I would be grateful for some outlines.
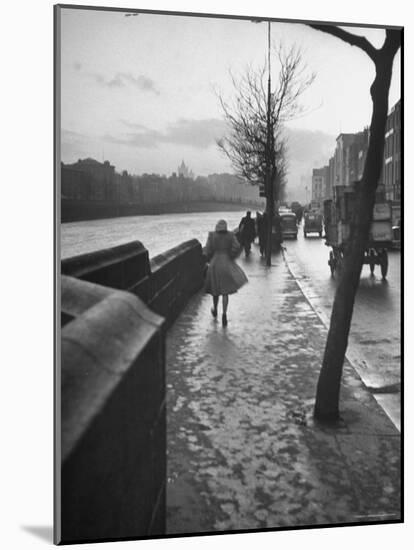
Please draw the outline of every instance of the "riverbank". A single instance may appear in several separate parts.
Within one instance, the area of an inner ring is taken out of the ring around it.
[[[176,203],[144,204],[118,204],[107,201],[83,201],[63,199],[61,202],[61,223],[105,219],[130,216],[145,215],[156,215],[182,213],[240,211],[250,209],[254,211],[263,209],[259,203],[247,203],[245,204],[230,202],[196,201]]]

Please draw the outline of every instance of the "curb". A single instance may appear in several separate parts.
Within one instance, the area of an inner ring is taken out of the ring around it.
[[[392,416],[382,403],[381,395],[388,393],[393,389],[393,385],[388,386],[385,391],[380,388],[376,388],[368,384],[364,379],[363,373],[360,372],[370,367],[370,363],[356,350],[352,343],[352,337],[349,337],[345,357],[364,385],[367,391],[371,392],[377,403],[388,417],[399,433],[401,433],[401,429],[400,425]],[[326,314],[312,299],[306,289],[297,276],[292,266],[285,254],[286,248],[282,246],[282,254],[286,267],[298,286],[304,297],[310,306],[324,326],[328,331],[330,324],[330,320]]]

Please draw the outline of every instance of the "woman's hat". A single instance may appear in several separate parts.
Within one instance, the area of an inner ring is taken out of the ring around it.
[[[216,225],[215,230],[217,232],[223,231],[227,231],[227,224],[225,220],[222,219],[218,221]]]

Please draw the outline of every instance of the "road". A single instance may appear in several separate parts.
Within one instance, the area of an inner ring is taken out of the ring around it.
[[[379,265],[375,269],[375,275],[371,278],[369,266],[363,266],[360,283],[355,302],[349,342],[349,347],[358,371],[366,384],[375,392],[377,398],[395,422],[399,426],[400,403],[401,361],[401,315],[400,311],[401,297],[401,258],[400,251],[389,251],[389,268],[386,280],[382,280]],[[310,236],[304,239],[302,227],[300,227],[297,240],[287,240],[283,243],[286,249],[285,257],[291,269],[303,290],[323,319],[328,324],[337,282],[331,275],[327,262],[330,249],[325,245],[323,239]]]

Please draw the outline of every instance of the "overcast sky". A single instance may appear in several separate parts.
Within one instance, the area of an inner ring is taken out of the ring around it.
[[[216,89],[229,98],[233,92],[228,70],[239,74],[248,64],[259,66],[264,64],[267,45],[267,25],[243,20],[140,14],[135,17],[127,17],[121,12],[61,9],[61,104],[62,160],[68,163],[87,156],[112,161],[118,171],[125,169],[132,173],[152,172],[170,175],[183,159],[197,175],[231,170],[231,166],[218,150],[215,141],[223,132],[222,114],[216,95]],[[332,140],[341,132],[361,131],[370,122],[371,108],[369,89],[374,73],[373,64],[363,52],[335,38],[301,24],[272,22],[272,41],[301,47],[309,70],[317,74],[316,80],[302,99],[308,115],[289,123],[290,134],[300,137],[301,149],[306,151],[306,142],[321,139],[321,147],[315,158],[316,164],[328,159]],[[390,97],[390,107],[400,98],[400,54],[396,58]],[[352,32],[365,35],[375,46],[381,46],[385,36],[384,30],[353,28]],[[273,78],[277,77],[277,64],[273,63]],[[291,166],[301,159],[291,158]],[[294,146],[290,156],[296,155]]]

